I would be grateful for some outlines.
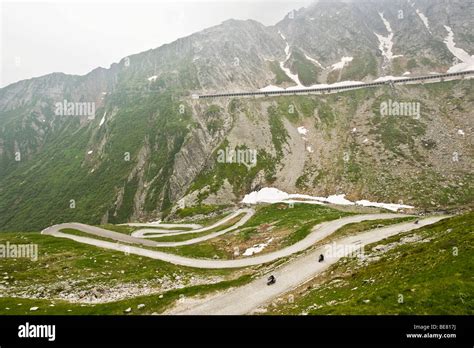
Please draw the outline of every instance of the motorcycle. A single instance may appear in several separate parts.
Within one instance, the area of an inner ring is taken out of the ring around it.
[[[276,279],[272,274],[269,278],[268,276],[267,283],[268,286],[274,284],[276,281]]]

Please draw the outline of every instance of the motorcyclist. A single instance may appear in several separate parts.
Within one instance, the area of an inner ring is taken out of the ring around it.
[[[324,256],[325,255],[321,254],[319,256],[319,262],[325,261],[324,260]]]
[[[270,275],[267,280],[267,285],[271,285],[271,284],[275,283],[276,279],[274,276],[275,275]]]

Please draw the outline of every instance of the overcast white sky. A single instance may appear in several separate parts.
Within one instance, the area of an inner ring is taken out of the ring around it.
[[[315,0],[258,0],[254,1],[216,0],[197,0],[113,1],[107,0],[63,1],[16,1],[0,0],[0,64],[0,88],[17,81],[54,72],[83,75],[99,66],[106,67],[126,56],[153,48],[211,26],[216,25],[227,19],[254,19],[266,25],[273,25],[292,10],[307,6]]]

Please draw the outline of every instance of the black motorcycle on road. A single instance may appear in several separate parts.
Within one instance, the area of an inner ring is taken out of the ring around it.
[[[269,277],[268,277],[267,281],[267,285],[271,285],[275,283],[276,282],[276,278],[272,275]]]

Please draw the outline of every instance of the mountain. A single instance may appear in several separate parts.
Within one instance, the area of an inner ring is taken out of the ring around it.
[[[350,198],[410,204],[422,209],[460,208],[472,203],[472,118],[468,116],[473,108],[472,80],[358,90],[322,96],[296,96],[261,98],[192,99],[190,95],[229,91],[253,91],[270,85],[284,88],[347,81],[370,81],[381,76],[409,74],[417,75],[466,69],[473,65],[472,5],[464,1],[386,1],[317,2],[309,7],[293,11],[274,26],[265,26],[253,20],[231,20],[155,49],[126,57],[108,69],[99,68],[82,77],[56,73],[15,83],[0,90],[0,230],[31,230],[66,221],[98,223],[153,219],[176,213],[178,201],[184,198],[183,214],[199,213],[239,202],[246,193],[269,185],[288,192],[321,195],[344,193]],[[414,103],[420,107],[419,117],[388,117],[381,114],[380,104],[391,102]],[[257,160],[254,166],[219,161],[226,150],[257,150]]]

